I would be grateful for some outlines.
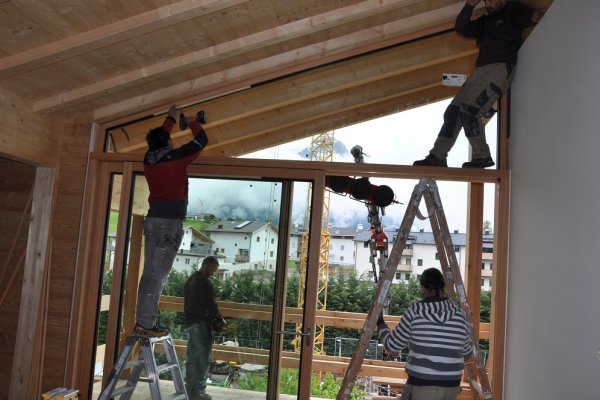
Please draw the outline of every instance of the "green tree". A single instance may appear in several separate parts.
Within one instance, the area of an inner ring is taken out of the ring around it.
[[[480,317],[480,321],[488,323],[491,321],[491,291],[483,290],[481,292],[481,298]]]
[[[483,230],[484,234],[487,230],[487,232],[492,232],[492,228],[493,229],[491,221],[487,220],[486,219],[483,223]]]

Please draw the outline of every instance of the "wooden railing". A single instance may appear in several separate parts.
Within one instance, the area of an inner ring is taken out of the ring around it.
[[[217,301],[220,310],[225,317],[260,320],[268,321],[272,320],[272,306],[268,305],[248,304],[231,302]],[[316,315],[316,324],[319,325],[341,328],[358,329],[362,329],[367,317],[367,313],[359,313],[325,310],[317,310]],[[162,296],[158,308],[162,310],[183,312],[183,298],[170,296]],[[294,307],[286,307],[284,319],[285,323],[301,323],[302,313],[302,309]],[[489,339],[490,323],[480,323],[480,339]],[[388,315],[386,321],[392,330],[398,323],[401,317]]]
[[[246,347],[230,346],[216,343],[213,347],[213,360],[233,361],[239,364],[248,363],[262,365],[268,365],[269,350]],[[218,301],[219,308],[224,317],[268,321],[272,321],[272,306]],[[316,324],[333,327],[355,329],[359,330],[363,327],[368,314],[325,310],[317,310],[316,317]],[[385,378],[407,379],[403,363],[388,361],[365,359],[358,375]],[[350,357],[344,357],[324,355],[313,355],[312,370],[329,372],[342,375],[350,361]],[[183,312],[183,297],[161,296],[159,310]],[[299,353],[284,351],[282,355],[282,368],[299,368]],[[286,307],[284,319],[286,323],[301,323],[302,317],[302,309],[294,307]],[[174,339],[177,354],[186,355],[187,340]],[[490,323],[480,323],[480,338],[485,339],[489,338]],[[401,317],[388,315],[386,321],[392,330],[399,322]],[[109,296],[103,296],[102,304],[109,304],[104,298]],[[469,388],[463,388],[463,392],[469,392]]]

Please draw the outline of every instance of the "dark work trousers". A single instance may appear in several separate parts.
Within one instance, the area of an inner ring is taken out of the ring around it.
[[[486,142],[484,125],[481,120],[482,115],[486,113],[500,97],[504,93],[508,90],[514,77],[514,68],[509,66],[505,63],[495,63],[475,68],[473,73],[465,82],[446,110],[443,125],[433,147],[430,151],[436,158],[441,160],[446,159],[448,153],[455,143],[461,128],[465,128],[465,134],[472,148],[472,158],[476,159],[490,157],[489,147]]]
[[[196,396],[205,392],[209,369],[209,365],[212,353],[212,345],[213,337],[212,332],[207,321],[201,321],[186,328],[188,335],[186,369],[186,389],[190,397]]]
[[[404,389],[401,396],[401,400],[456,400],[460,387],[419,386],[407,384]]]
[[[145,240],[144,263],[144,269],[140,280],[136,313],[136,319],[138,323],[147,328],[155,327],[157,320],[159,299],[163,288],[183,237],[183,221],[178,219],[170,219],[150,217],[146,217],[144,221],[144,236]]]

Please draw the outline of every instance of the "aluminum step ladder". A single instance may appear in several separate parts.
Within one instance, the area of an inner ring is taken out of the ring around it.
[[[364,358],[368,344],[376,328],[376,320],[382,311],[392,283],[403,250],[410,233],[414,218],[425,219],[421,214],[418,207],[423,197],[426,204],[438,253],[440,257],[440,262],[445,278],[448,282],[446,290],[450,298],[456,301],[465,312],[470,328],[470,334],[474,349],[474,354],[471,359],[465,361],[465,368],[470,384],[477,396],[486,400],[492,400],[492,392],[479,343],[475,336],[473,320],[466,296],[465,290],[438,190],[435,181],[430,178],[421,178],[419,182],[414,189],[396,238],[385,268],[380,278],[376,292],[358,342],[347,368],[336,400],[347,400],[350,396],[353,387]]]
[[[184,400],[188,398],[171,335],[159,337],[128,336],[121,352],[109,376],[108,383],[97,400],[104,400],[113,399],[120,395],[119,400],[130,400],[138,381],[148,382],[152,400]],[[167,372],[171,373],[176,393],[166,397],[161,396],[159,376]],[[157,366],[154,349],[157,343],[161,343],[167,359],[166,363]],[[137,359],[129,360],[138,342],[141,348]],[[126,370],[131,370],[129,377],[123,374]],[[126,380],[125,384],[118,386],[120,380]],[[144,370],[146,375],[141,375]]]

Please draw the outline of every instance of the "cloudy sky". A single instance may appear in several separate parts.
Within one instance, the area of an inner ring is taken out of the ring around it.
[[[415,160],[425,157],[434,142],[443,121],[443,114],[449,100],[433,104],[339,129],[334,132],[336,147],[333,161],[354,163],[354,158],[348,152],[355,145],[362,145],[366,163],[409,165]],[[244,219],[278,219],[281,185],[277,183],[261,182],[191,179],[189,213],[210,213],[223,218],[229,216]],[[437,181],[449,228],[466,232],[466,219],[467,185],[462,183]],[[339,227],[349,227],[361,223],[368,227],[367,210],[364,203],[332,193],[330,197],[330,222]],[[297,160],[309,160],[310,138],[308,138],[249,154],[243,157],[250,158]],[[407,203],[417,181],[411,180],[396,180],[371,178],[371,184],[391,186],[398,202]],[[468,143],[462,131],[448,158],[448,166],[459,167],[468,159]],[[295,185],[294,196],[293,219],[295,223],[304,223],[307,193],[306,185]],[[399,226],[404,215],[406,205],[392,204],[386,208],[382,219],[385,226],[392,227]],[[493,221],[493,185],[485,184],[484,219]],[[494,155],[496,145],[496,122],[495,117],[486,127],[487,141]],[[413,228],[430,231],[429,222],[416,220]]]

